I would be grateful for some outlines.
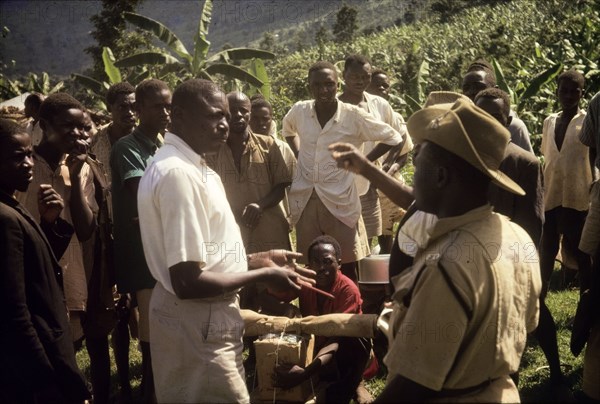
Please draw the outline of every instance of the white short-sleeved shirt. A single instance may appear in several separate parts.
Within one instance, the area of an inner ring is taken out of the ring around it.
[[[247,262],[240,231],[227,200],[225,192],[219,176],[207,166],[203,158],[192,150],[185,142],[173,133],[166,133],[164,144],[157,152],[152,163],[146,170],[140,182],[138,194],[138,211],[145,257],[152,276],[169,292],[175,294],[171,282],[169,268],[181,262],[201,262],[205,271],[236,273],[247,271]]]
[[[354,180],[354,174],[339,167],[327,147],[333,143],[348,142],[359,148],[365,141],[379,141],[393,146],[401,143],[402,135],[388,125],[378,120],[361,108],[338,101],[336,112],[323,128],[319,123],[314,107],[314,100],[296,102],[284,118],[282,132],[284,137],[300,137],[300,147],[297,165],[297,173],[294,179],[288,196],[293,224],[297,223],[314,189],[320,199],[332,215],[351,228],[355,227],[361,213],[360,199]]]
[[[553,114],[546,118],[543,125],[541,152],[544,157],[544,209],[548,211],[559,206],[582,211],[588,210],[589,202],[589,189],[593,180],[589,158],[589,149],[578,139],[587,112],[579,110],[577,114],[572,118],[567,128],[561,149],[556,146],[555,131],[556,124],[562,112]]]
[[[399,113],[395,112],[389,103],[384,98],[364,92],[364,96],[367,104],[367,111],[377,119],[386,123],[400,133],[405,141],[400,155],[406,154],[412,149],[413,145],[407,130],[405,121]],[[366,194],[369,189],[370,183],[365,177],[359,175],[354,178],[360,195]],[[362,153],[366,155],[374,149],[378,142],[374,141],[369,141],[364,143],[361,149]],[[383,161],[386,155],[380,157],[378,161]]]

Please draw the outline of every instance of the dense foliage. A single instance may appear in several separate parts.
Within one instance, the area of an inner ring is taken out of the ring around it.
[[[280,119],[295,101],[308,98],[306,83],[307,69],[312,62],[322,59],[340,63],[348,53],[361,53],[371,58],[373,65],[388,72],[393,79],[393,89],[398,101],[396,107],[406,116],[415,109],[410,100],[420,103],[430,90],[459,90],[461,78],[468,64],[481,56],[489,60],[496,59],[504,74],[504,79],[514,94],[513,101],[520,101],[513,107],[526,123],[532,135],[534,146],[538,145],[543,118],[559,108],[554,95],[556,87],[554,79],[544,84],[534,92],[526,90],[536,77],[560,63],[560,69],[576,68],[586,75],[588,98],[600,89],[599,58],[600,18],[598,2],[594,0],[577,0],[566,2],[559,0],[531,0],[527,1],[496,2],[479,7],[464,8],[451,15],[432,11],[423,15],[413,24],[389,28],[375,34],[359,37],[347,44],[328,43],[278,59],[270,68],[276,115]]]

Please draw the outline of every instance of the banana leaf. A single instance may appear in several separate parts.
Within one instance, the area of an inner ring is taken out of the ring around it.
[[[120,72],[118,68],[114,65],[115,59],[111,49],[108,47],[103,47],[102,57],[104,64],[104,69],[107,76],[109,80],[109,83],[114,84],[119,83],[123,80]]]
[[[206,60],[208,52],[211,43],[206,39],[212,17],[213,4],[212,0],[206,0],[202,8],[201,14],[197,30],[194,37],[194,54],[192,60],[192,73],[195,77],[198,74],[201,67]]]
[[[407,115],[409,116],[423,108],[422,107],[421,104],[416,100],[414,98],[407,94],[405,94],[405,98],[409,114]]]
[[[88,76],[83,75],[75,73],[73,73],[72,78],[75,82],[80,84],[93,92],[98,95],[103,95],[108,86],[105,83],[98,81]]]
[[[260,92],[268,102],[271,97],[271,85],[264,63],[262,59],[258,58],[252,60],[249,68],[249,72],[251,73],[264,83],[259,89]]]
[[[52,94],[60,91],[64,86],[64,81],[60,81],[53,87],[48,91],[48,94]]]
[[[496,59],[492,57],[492,62],[494,69],[496,77],[496,82],[498,87],[502,90],[509,94],[512,104],[518,104],[516,99],[515,94],[512,90],[508,85],[500,65]]]
[[[217,74],[221,74],[229,78],[238,79],[242,81],[250,84],[258,88],[262,87],[264,83],[260,79],[248,72],[236,66],[229,64],[223,64],[219,63],[217,64],[213,64],[208,66],[205,70],[209,75]]]
[[[208,63],[212,62],[216,62],[220,60],[222,55],[226,55],[229,60],[242,60],[258,58],[263,59],[274,59],[275,54],[271,52],[263,50],[250,48],[231,48],[219,52],[212,56],[207,60]]]
[[[127,78],[128,82],[135,86],[136,85],[146,79],[150,77],[150,71],[145,68],[138,73],[133,75],[132,75]]]
[[[563,67],[562,63],[558,63],[548,69],[535,77],[530,83],[523,93],[520,97],[518,106],[518,110],[520,110],[527,99],[535,95],[539,92],[541,88],[556,78],[557,75],[561,72]]]
[[[174,52],[179,56],[191,62],[192,57],[178,37],[167,27],[158,21],[152,19],[135,13],[125,12],[124,16],[127,21],[146,31],[150,32],[163,42]]]
[[[418,101],[423,102],[428,97],[425,93],[425,89],[428,83],[428,79],[430,75],[429,64],[427,60],[423,60],[419,67],[416,78],[416,82],[418,98]]]
[[[212,76],[204,69],[201,69],[195,77],[197,78],[204,79],[214,82],[214,80]]]
[[[115,66],[120,68],[123,67],[130,67],[146,65],[155,65],[178,64],[182,65],[179,60],[168,54],[159,52],[142,52],[125,58],[115,62]]]

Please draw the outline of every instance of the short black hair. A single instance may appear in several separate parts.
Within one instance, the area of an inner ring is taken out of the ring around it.
[[[144,100],[152,94],[166,90],[170,92],[171,91],[167,84],[164,81],[156,79],[148,79],[137,85],[135,92],[136,103],[143,103]]]
[[[112,105],[117,99],[118,95],[127,95],[135,93],[136,89],[128,82],[121,82],[111,86],[108,90],[106,94],[105,100],[107,106]]]
[[[492,86],[496,86],[497,83],[496,76],[494,69],[490,63],[484,59],[477,59],[469,65],[467,69],[467,73],[475,71],[482,71],[486,73],[486,78],[491,85]]]
[[[186,109],[191,104],[197,103],[199,101],[205,102],[207,95],[215,94],[222,91],[214,82],[203,79],[190,79],[178,85],[173,94],[172,99],[172,108],[178,107]]]
[[[379,75],[383,75],[388,76],[388,75],[384,70],[377,68],[372,71],[371,76],[372,77]]]
[[[312,256],[312,250],[315,246],[323,244],[332,245],[334,249],[337,259],[340,260],[341,258],[341,248],[339,243],[336,239],[331,236],[327,235],[322,235],[315,238],[311,243],[308,248],[307,254],[309,262]]]
[[[562,80],[568,80],[573,82],[577,84],[580,89],[584,89],[585,85],[585,79],[584,75],[580,72],[574,69],[570,69],[560,74],[557,79],[557,84],[559,87]]]
[[[508,117],[510,113],[510,98],[508,94],[504,91],[498,88],[494,87],[490,87],[485,89],[481,91],[475,96],[474,103],[477,103],[478,99],[482,98],[497,99],[501,99],[504,103],[503,112]]]
[[[493,72],[493,66],[486,60],[482,58],[479,58],[470,64],[467,69],[467,72],[485,69],[492,70]]]
[[[42,94],[34,92],[27,96],[24,102],[25,105],[33,105],[37,108],[39,108],[44,99],[44,97]]]
[[[265,99],[264,95],[260,93],[256,93],[250,97],[251,102],[254,102],[256,100]]]
[[[252,109],[265,108],[272,112],[272,106],[270,102],[268,101],[263,97],[258,97],[254,96],[252,97],[251,98],[251,107]]]
[[[350,67],[354,65],[363,66],[367,64],[371,65],[371,63],[368,58],[362,55],[357,54],[353,54],[346,57],[344,65],[344,72],[346,72]]]
[[[39,114],[40,118],[48,122],[53,122],[53,117],[61,113],[62,111],[70,109],[78,109],[85,111],[85,107],[77,100],[67,93],[54,93],[44,99],[40,107]]]
[[[226,94],[228,101],[236,99],[242,100],[251,104],[251,100],[250,99],[244,92],[236,90],[237,91],[233,91]]]
[[[337,70],[335,66],[330,62],[326,61],[318,61],[311,65],[311,66],[308,71],[308,76],[310,79],[310,75],[314,72],[325,69],[329,69],[333,71],[337,79]]]
[[[13,120],[2,118],[0,118],[0,144],[4,144],[6,139],[13,136],[17,134],[27,134],[26,128],[17,122]]]

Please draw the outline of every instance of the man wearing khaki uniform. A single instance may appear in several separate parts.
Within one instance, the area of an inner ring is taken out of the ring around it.
[[[426,108],[414,114],[408,121],[408,129],[418,146],[415,161],[414,192],[416,209],[436,215],[439,219],[427,228],[429,238],[416,253],[413,266],[391,279],[394,284],[393,309],[387,323],[389,350],[385,360],[389,372],[385,389],[377,400],[381,402],[415,401],[488,402],[520,402],[518,391],[509,374],[517,372],[528,334],[537,327],[541,281],[537,255],[528,256],[525,247],[532,240],[523,229],[503,216],[493,212],[486,197],[490,181],[507,190],[522,195],[524,190],[498,170],[509,140],[509,132],[491,116],[472,104],[459,100],[454,105],[442,104]],[[339,164],[356,172],[361,172],[360,164],[353,150],[345,145],[333,145],[334,155]]]

